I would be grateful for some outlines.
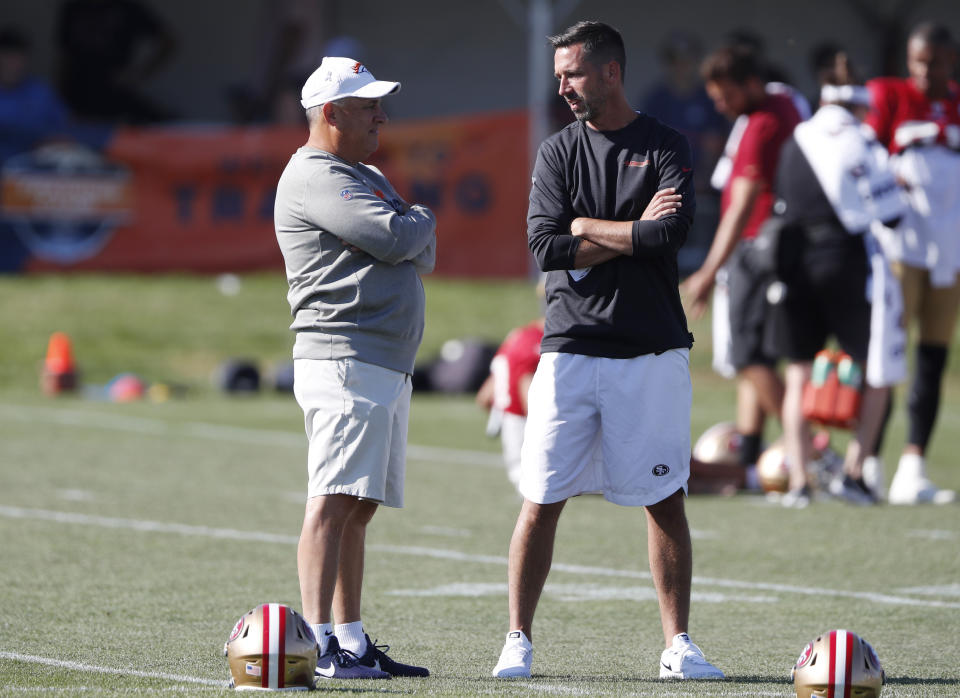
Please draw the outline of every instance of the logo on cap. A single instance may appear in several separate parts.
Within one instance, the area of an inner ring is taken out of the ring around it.
[[[361,62],[356,62],[352,69],[355,74],[365,73],[368,72],[365,66]]]

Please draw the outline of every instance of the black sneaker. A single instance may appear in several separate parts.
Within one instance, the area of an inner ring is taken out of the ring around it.
[[[867,487],[862,478],[854,479],[850,476],[846,474],[839,478],[834,479],[830,484],[830,493],[836,497],[844,500],[850,503],[861,505],[873,505],[878,503],[878,499],[874,492]]]
[[[376,668],[393,676],[404,677],[427,677],[430,673],[427,668],[400,663],[387,656],[386,652],[390,650],[389,645],[376,645],[375,642],[371,642],[369,636],[365,634],[367,649],[358,661],[361,666]]]
[[[391,679],[391,675],[371,665],[361,665],[360,660],[356,655],[340,647],[336,637],[330,637],[328,643],[327,651],[319,656],[315,674],[316,678],[331,679]]]

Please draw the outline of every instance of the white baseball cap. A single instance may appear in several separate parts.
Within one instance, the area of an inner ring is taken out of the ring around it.
[[[345,57],[324,57],[319,68],[312,73],[306,81],[302,89],[301,104],[306,109],[345,97],[378,98],[395,93],[400,89],[400,82],[377,81],[361,62]]]

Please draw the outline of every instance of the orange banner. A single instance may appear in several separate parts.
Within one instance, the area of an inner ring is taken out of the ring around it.
[[[292,152],[307,139],[304,128],[187,128],[118,129],[102,156],[66,150],[25,158],[4,167],[1,188],[4,224],[13,229],[25,252],[17,268],[30,271],[76,270],[232,272],[283,267],[273,232],[273,207],[276,183]],[[371,158],[408,201],[427,204],[438,216],[438,274],[457,276],[525,277],[529,272],[524,219],[529,187],[525,113],[511,113],[389,124],[382,133],[380,150]]]

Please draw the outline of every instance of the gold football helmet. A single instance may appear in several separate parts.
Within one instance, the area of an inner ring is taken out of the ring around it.
[[[832,630],[821,635],[805,646],[792,671],[797,698],[831,697],[868,698],[879,698],[885,681],[885,674],[875,652],[870,644],[852,632],[845,630]]]
[[[224,654],[228,659],[232,676],[230,686],[239,690],[313,690],[318,656],[318,646],[311,628],[302,616],[285,604],[267,603],[254,608],[239,619],[224,647]]]
[[[764,492],[772,492],[787,493],[789,483],[789,468],[782,439],[778,439],[760,454],[757,464],[757,477]]]
[[[733,423],[727,422],[721,422],[710,427],[699,437],[694,446],[692,453],[693,458],[705,464],[739,465],[739,456],[738,452],[740,437]]]

